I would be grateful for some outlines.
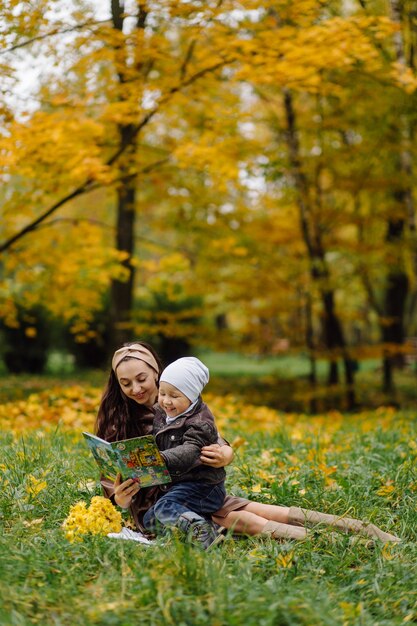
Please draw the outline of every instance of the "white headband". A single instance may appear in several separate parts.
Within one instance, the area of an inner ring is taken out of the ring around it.
[[[172,385],[187,397],[191,402],[195,402],[199,396],[202,390],[209,381],[209,370],[200,360],[194,357],[184,357],[175,361],[166,367],[163,371],[160,378],[160,382],[166,382]]]

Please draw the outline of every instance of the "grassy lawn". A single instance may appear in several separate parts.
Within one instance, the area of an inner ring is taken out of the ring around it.
[[[91,428],[101,388],[77,384],[69,379],[64,385],[54,380],[49,390],[28,379],[26,388],[39,391],[0,405],[0,482],[0,527],[0,624],[5,626],[46,625],[105,625],[264,626],[297,625],[364,626],[408,624],[417,622],[417,506],[417,422],[414,412],[383,409],[346,416],[334,411],[312,417],[249,405],[238,398],[207,395],[223,433],[230,440],[242,436],[235,461],[228,471],[227,491],[267,503],[302,506],[367,519],[403,538],[402,544],[368,545],[364,540],[352,545],[349,536],[318,529],[304,542],[277,542],[265,537],[235,539],[230,535],[222,545],[206,553],[171,536],[148,547],[98,536],[84,535],[79,542],[68,543],[61,526],[73,503],[100,495],[95,463],[80,438],[80,431]]]
[[[310,371],[310,363],[307,355],[302,353],[295,353],[272,357],[259,357],[234,353],[203,352],[198,355],[206,363],[210,370],[216,376],[240,376],[244,375],[257,376],[263,376],[276,375],[280,378],[284,379],[308,376]],[[375,359],[367,359],[360,362],[360,372],[373,372],[379,367],[379,362]],[[324,360],[317,360],[317,370],[318,376],[324,379],[327,373],[328,363]]]
[[[307,356],[302,354],[292,354],[264,358],[230,353],[202,352],[197,354],[210,369],[210,381],[207,388],[209,392],[224,395],[231,393],[243,402],[259,405],[267,405],[283,411],[311,412],[311,400],[315,398],[317,411],[322,412],[336,407],[341,411],[344,407],[345,389],[342,384],[330,389],[325,385],[328,365],[325,361],[318,361],[317,368],[319,382],[316,388],[312,389],[308,380],[309,370],[309,362]],[[57,353],[50,356],[47,374],[40,376],[8,376],[0,363],[0,402],[12,398],[18,399],[26,397],[30,393],[56,386],[79,384],[87,384],[103,388],[108,375],[108,370],[93,370],[77,371],[69,358]],[[361,362],[356,377],[356,390],[357,400],[360,407],[376,408],[382,405],[398,405],[404,408],[413,409],[417,408],[417,373],[412,369],[406,369],[395,373],[396,392],[388,397],[381,390],[380,362],[370,359]]]
[[[280,410],[304,412],[310,412],[312,398],[316,399],[317,411],[325,411],[335,407],[343,410],[346,390],[342,384],[330,389],[325,385],[329,363],[318,360],[317,367],[318,384],[313,390],[308,379],[310,367],[307,355],[297,354],[260,358],[228,353],[223,354],[207,352],[198,356],[209,366],[211,378],[208,389],[216,393],[223,394],[233,393],[243,400],[256,404],[266,404]],[[382,405],[399,405],[405,408],[413,409],[417,408],[417,372],[411,368],[395,372],[396,391],[389,396],[382,392],[380,362],[374,359],[362,361],[356,374],[356,397],[359,406],[376,408]],[[343,371],[340,377],[343,381]]]

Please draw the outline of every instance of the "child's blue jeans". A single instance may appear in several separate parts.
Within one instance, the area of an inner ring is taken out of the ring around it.
[[[162,526],[175,526],[180,516],[185,513],[191,511],[200,516],[202,520],[208,517],[222,507],[226,495],[224,482],[217,484],[211,484],[199,482],[184,482],[172,486],[145,514],[143,520],[143,524],[145,528],[151,531],[155,531]]]

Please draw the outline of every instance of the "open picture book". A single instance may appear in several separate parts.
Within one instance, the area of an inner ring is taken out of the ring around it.
[[[82,432],[87,444],[91,451],[103,477],[114,481],[120,472],[123,481],[129,478],[137,479],[141,487],[147,487],[155,485],[170,483],[171,479],[168,470],[152,435],[148,435],[120,441],[108,442],[88,432]]]

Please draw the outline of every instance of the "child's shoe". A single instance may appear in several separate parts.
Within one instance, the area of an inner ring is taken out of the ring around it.
[[[186,512],[180,516],[177,523],[177,527],[187,534],[190,540],[199,544],[205,550],[218,544],[224,539],[224,535],[216,530],[215,525],[211,522],[191,512]]]

